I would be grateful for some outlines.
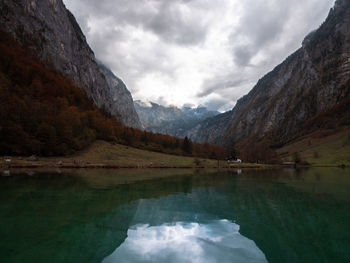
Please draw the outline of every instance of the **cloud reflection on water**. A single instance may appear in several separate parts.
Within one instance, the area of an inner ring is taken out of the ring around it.
[[[253,241],[243,236],[239,232],[239,225],[226,220],[216,220],[207,224],[189,223],[179,222],[172,224],[165,224],[160,226],[136,225],[128,230],[128,236],[124,243],[119,247],[110,255],[103,260],[102,263],[128,262],[165,262],[169,263],[176,262],[222,262],[248,263],[251,262],[267,262],[265,255],[256,245]]]

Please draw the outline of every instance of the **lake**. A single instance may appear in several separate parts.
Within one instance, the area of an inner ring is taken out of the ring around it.
[[[33,172],[3,173],[0,177],[0,263],[63,263],[159,262],[274,262],[278,263],[317,262],[350,262],[350,170],[337,168],[313,168],[304,170],[240,170],[227,172],[182,170],[88,170],[56,172]]]

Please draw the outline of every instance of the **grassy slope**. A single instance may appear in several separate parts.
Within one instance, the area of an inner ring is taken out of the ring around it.
[[[191,157],[178,156],[142,150],[122,145],[117,144],[113,144],[103,141],[97,141],[90,146],[90,147],[74,156],[72,158],[84,160],[92,162],[100,162],[119,165],[124,166],[170,166],[193,166],[195,158]],[[213,160],[200,159],[202,164],[212,165],[210,166],[216,165],[217,162]]]
[[[83,160],[87,160],[94,163],[98,163],[115,164],[120,166],[139,167],[205,167],[209,168],[211,167],[215,168],[219,166],[223,168],[228,166],[238,168],[251,168],[270,167],[267,165],[244,163],[238,164],[229,164],[225,161],[222,160],[218,162],[217,160],[199,158],[173,155],[148,151],[117,144],[113,144],[103,141],[97,141],[85,150],[77,154],[74,158]],[[195,165],[195,160],[199,160],[199,165]]]
[[[90,146],[74,155],[65,157],[56,157],[40,158],[40,160],[35,162],[29,161],[24,158],[20,160],[17,158],[12,158],[11,166],[14,168],[29,167],[29,168],[42,167],[53,168],[51,167],[64,168],[193,168],[197,167],[208,168],[218,168],[218,160],[198,159],[200,161],[199,165],[194,164],[196,158],[172,155],[142,150],[118,144],[114,144],[104,141],[96,141]],[[264,165],[250,164],[230,164],[230,167],[239,168],[256,168],[265,167]],[[221,168],[225,168],[229,166],[226,161],[220,161],[219,164]],[[0,158],[0,167],[6,168],[7,166],[4,161],[4,158]]]
[[[61,157],[54,157],[40,158],[39,161],[34,162],[28,161],[24,157],[21,161],[17,158],[12,158],[11,167],[64,167],[100,168],[107,167],[134,168],[167,167],[194,167],[195,158],[191,157],[179,156],[147,151],[134,148],[118,144],[114,144],[104,141],[95,141],[94,143],[84,150],[77,153],[71,156]],[[207,167],[213,167],[217,166],[217,160],[198,159],[200,160],[200,166]],[[0,161],[0,166],[5,167],[4,157]],[[222,160],[221,164],[226,164]],[[58,162],[62,162],[62,164],[58,164]]]
[[[313,165],[325,165],[329,166],[338,165],[350,165],[350,127],[344,127],[343,129],[336,131],[322,131],[314,133],[289,144],[278,150],[278,151],[282,158],[286,161],[291,161],[295,152],[299,153],[302,161],[306,161]]]

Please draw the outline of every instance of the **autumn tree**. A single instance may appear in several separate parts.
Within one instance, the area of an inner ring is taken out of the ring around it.
[[[184,140],[167,135],[157,134],[123,126],[118,120],[110,115],[104,108],[98,109],[84,91],[73,84],[70,80],[59,73],[46,67],[28,50],[19,45],[9,34],[0,30],[0,153],[5,154],[22,154],[63,155],[70,154],[87,146],[97,139],[120,143],[148,150],[180,155],[184,154],[204,158],[223,158],[225,151],[221,146],[194,143],[186,137]]]
[[[182,150],[185,152],[183,153],[190,154],[192,153],[192,141],[186,136],[183,141],[182,146]]]

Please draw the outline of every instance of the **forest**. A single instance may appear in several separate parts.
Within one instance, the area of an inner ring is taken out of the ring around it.
[[[147,150],[165,153],[216,159],[222,159],[226,157],[226,151],[221,146],[194,143],[188,138],[181,139],[170,136],[148,132],[124,126],[114,118],[96,107],[83,90],[73,84],[71,80],[56,71],[45,66],[27,49],[23,47],[7,33],[0,30],[0,155],[25,155],[60,156],[72,154],[88,146],[96,140],[105,140]]]

